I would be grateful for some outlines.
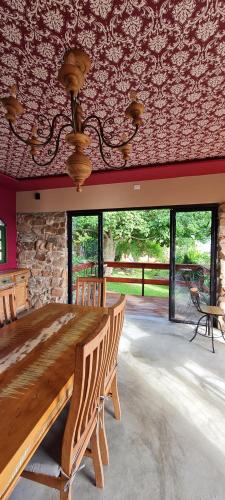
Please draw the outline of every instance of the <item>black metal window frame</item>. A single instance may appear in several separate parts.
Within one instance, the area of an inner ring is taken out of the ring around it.
[[[92,211],[79,211],[67,212],[67,235],[68,257],[68,303],[71,304],[72,302],[72,292],[73,294],[72,285],[72,269],[73,265],[72,258],[72,225],[73,217],[84,216],[84,215],[89,216],[98,216],[98,250],[99,248],[98,257],[98,276],[103,278],[103,211],[98,211],[94,210]]]
[[[2,219],[0,219],[0,247],[1,245],[0,253],[1,251],[0,260],[0,264],[6,263],[6,225]]]
[[[99,225],[100,250],[101,254],[99,257],[99,276],[102,276],[103,268],[103,217],[105,212],[125,211],[152,210],[168,209],[170,213],[170,261],[169,282],[170,280],[169,289],[169,320],[171,317],[171,309],[173,306],[172,302],[174,298],[172,291],[173,265],[173,251],[171,246],[173,243],[175,237],[174,228],[171,223],[172,219],[172,214],[176,211],[212,211],[211,240],[211,282],[210,299],[212,303],[215,303],[217,294],[216,278],[217,258],[217,245],[218,223],[218,203],[209,204],[189,204],[191,205],[158,206],[115,208],[108,208],[95,210],[91,210],[67,211],[67,218],[68,242],[68,302],[72,304],[72,247],[71,243],[72,235],[72,219],[74,216],[85,215],[99,215],[101,221]],[[176,319],[172,321],[179,322]]]
[[[192,321],[179,320],[175,318],[175,264],[176,242],[176,214],[180,212],[207,211],[211,211],[211,250],[210,273],[210,305],[216,304],[217,292],[217,247],[218,225],[218,204],[208,204],[204,205],[190,205],[170,207],[170,260],[169,291],[169,320],[178,323],[196,324]]]

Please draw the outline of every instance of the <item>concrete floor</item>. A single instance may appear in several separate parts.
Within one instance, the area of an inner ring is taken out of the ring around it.
[[[111,417],[111,404],[107,402],[106,422],[108,439],[110,448],[110,465],[105,468],[105,490],[98,490],[93,484],[93,472],[89,459],[84,460],[86,466],[77,476],[74,482],[73,499],[95,500],[225,500],[225,346],[222,342],[216,341],[216,353],[212,355],[210,340],[199,337],[192,343],[188,342],[193,330],[193,326],[169,323],[165,318],[135,316],[127,315],[120,351],[119,376],[119,386],[122,410],[122,420],[120,424]],[[60,498],[56,492],[21,478],[9,500],[47,500]]]

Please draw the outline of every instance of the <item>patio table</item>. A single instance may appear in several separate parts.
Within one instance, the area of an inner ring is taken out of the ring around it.
[[[75,365],[75,347],[76,343],[92,332],[98,325],[103,315],[108,312],[108,308],[96,307],[85,307],[55,303],[49,304],[10,324],[0,329],[0,499],[8,498],[27,463],[42,440],[71,396],[73,384],[73,377]]]

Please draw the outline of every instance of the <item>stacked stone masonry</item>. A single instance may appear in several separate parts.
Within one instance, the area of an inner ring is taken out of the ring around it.
[[[38,308],[47,303],[52,302],[67,302],[67,222],[65,213],[41,213],[33,214],[17,214],[17,258],[18,266],[30,269],[31,273],[29,283],[29,299],[31,307]]]

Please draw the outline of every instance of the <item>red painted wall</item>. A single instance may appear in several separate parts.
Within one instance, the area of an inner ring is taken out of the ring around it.
[[[0,271],[5,269],[16,268],[16,192],[8,188],[1,184],[0,187],[0,217],[6,225],[6,241],[7,245],[6,256],[6,260],[7,260],[5,264],[0,264]]]

